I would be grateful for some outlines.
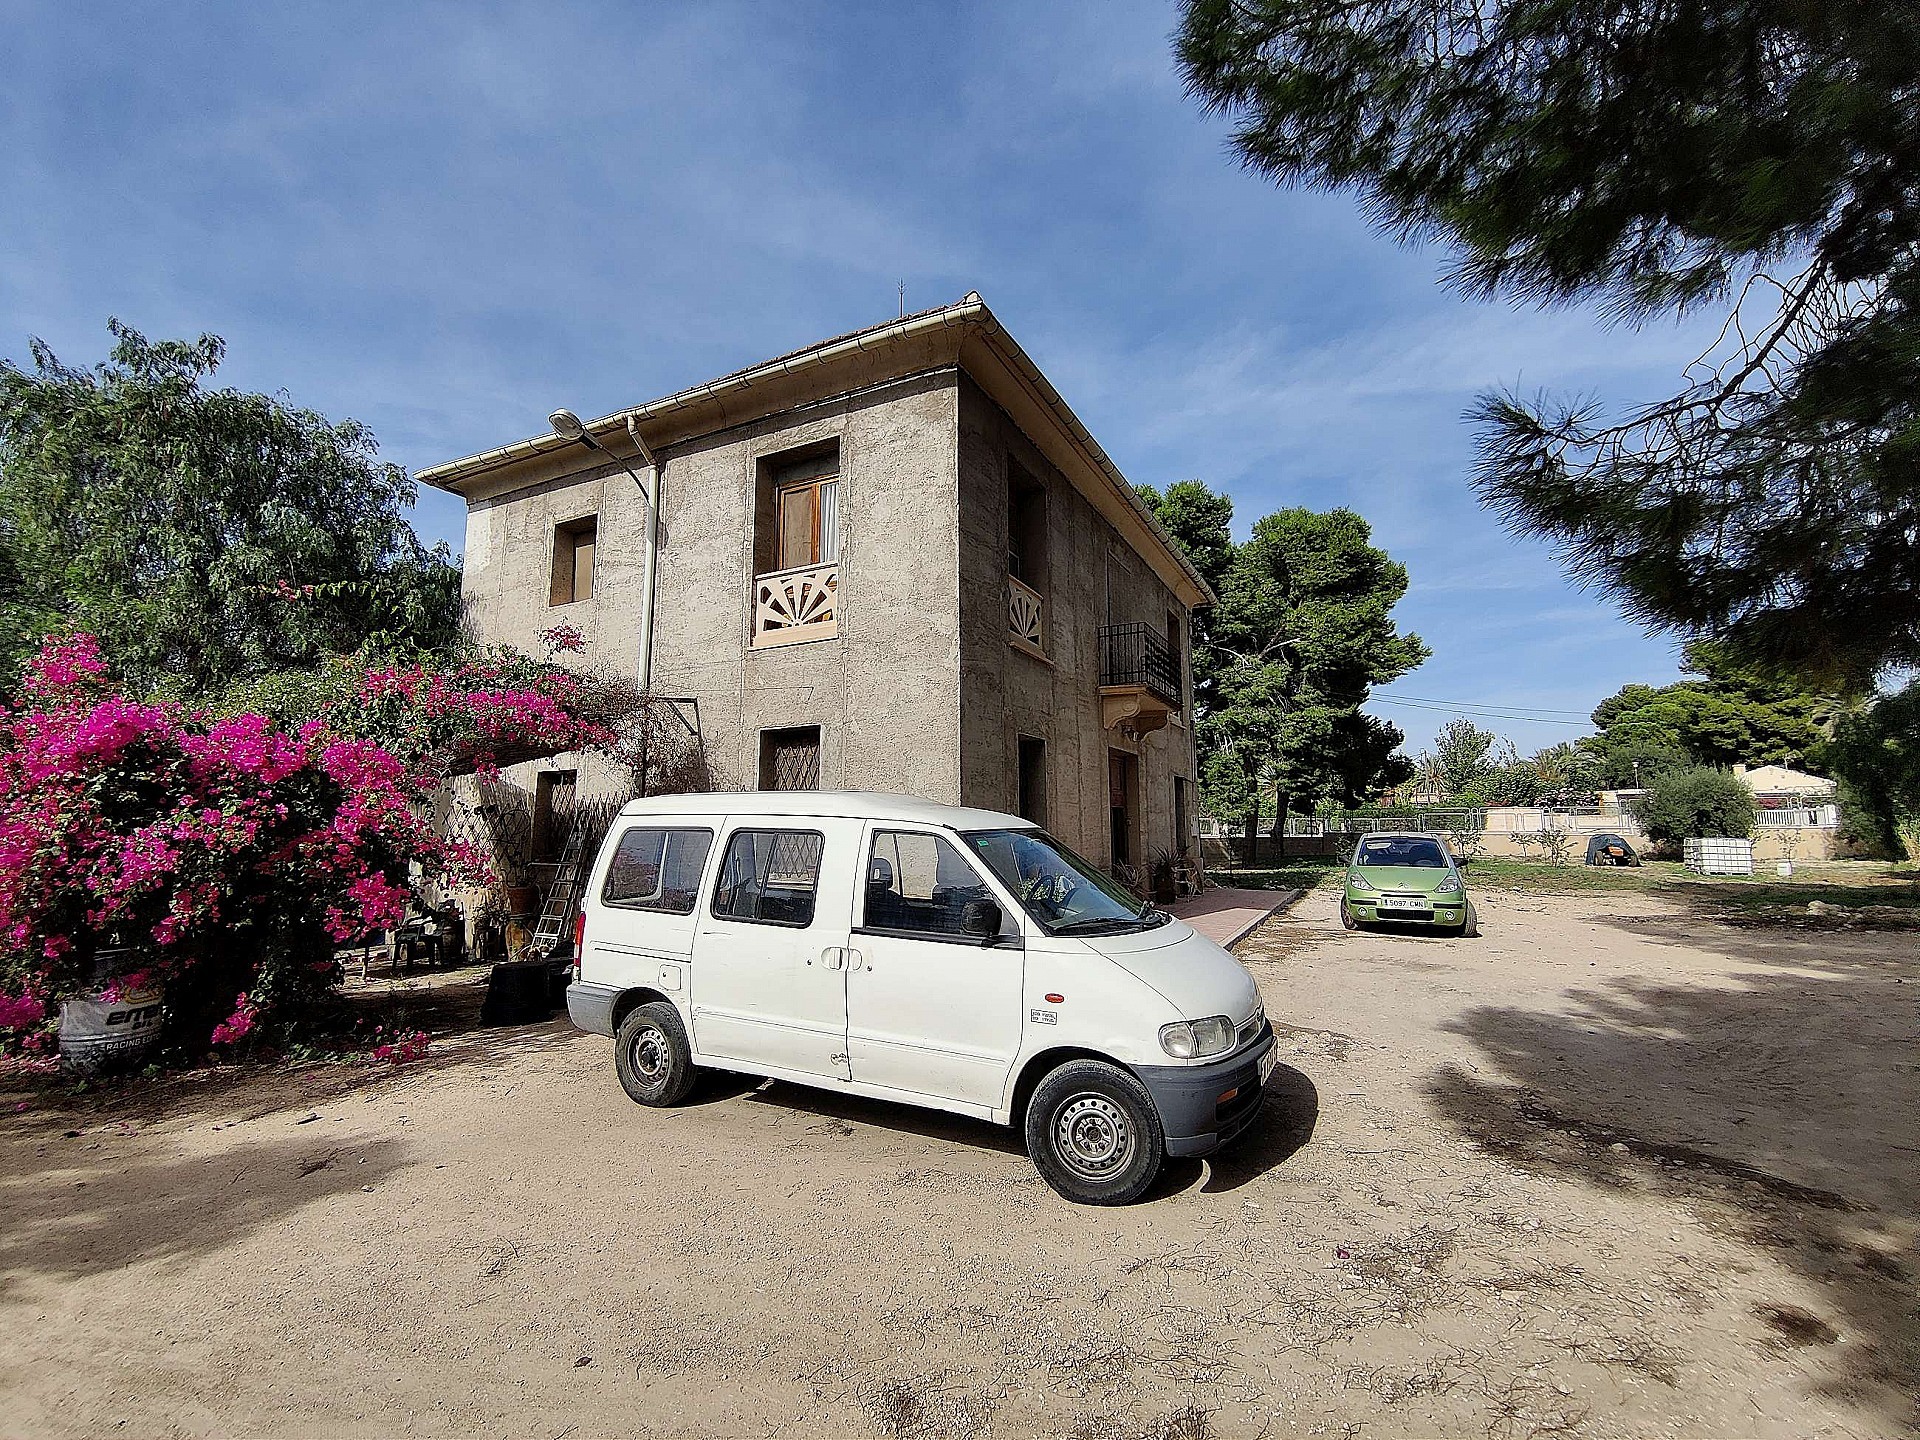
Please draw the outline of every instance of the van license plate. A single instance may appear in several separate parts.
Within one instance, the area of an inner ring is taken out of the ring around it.
[[[1382,896],[1377,903],[1378,908],[1396,910],[1423,910],[1429,908],[1428,902],[1420,899],[1400,897]]]
[[[1278,1053],[1278,1047],[1276,1043],[1269,1046],[1258,1062],[1259,1084],[1264,1087],[1277,1065]]]

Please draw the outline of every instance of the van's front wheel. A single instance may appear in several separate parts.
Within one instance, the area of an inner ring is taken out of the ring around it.
[[[635,1102],[654,1107],[672,1106],[686,1097],[697,1077],[684,1027],[673,1004],[658,1001],[638,1006],[622,1020],[615,1034],[616,1069],[622,1086]]]
[[[1049,1073],[1036,1088],[1025,1113],[1025,1135],[1028,1151],[1043,1179],[1067,1200],[1085,1204],[1120,1205],[1139,1198],[1158,1176],[1164,1160],[1165,1138],[1157,1111],[1140,1080],[1114,1064],[1093,1060],[1074,1060]]]

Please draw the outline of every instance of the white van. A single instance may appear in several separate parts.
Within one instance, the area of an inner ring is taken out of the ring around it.
[[[586,884],[567,1008],[578,1028],[614,1038],[617,1075],[634,1101],[660,1107],[682,1100],[704,1066],[1021,1125],[1041,1176],[1070,1201],[1123,1204],[1145,1192],[1168,1156],[1207,1155],[1253,1121],[1275,1061],[1274,1040],[1252,977],[1233,957],[1180,921],[1143,904],[1022,818],[883,794],[776,792],[663,796],[631,802],[613,823]]]

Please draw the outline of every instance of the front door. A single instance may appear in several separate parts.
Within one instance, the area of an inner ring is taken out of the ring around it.
[[[1137,780],[1137,758],[1120,750],[1109,750],[1110,850],[1111,864],[1138,864],[1134,844]]]
[[[855,903],[854,959],[848,977],[848,1049],[854,1080],[988,1108],[999,1104],[1023,1034],[1024,951],[1015,943],[991,947],[964,933],[963,919],[969,901],[987,900],[1002,908],[1002,930],[1012,941],[1020,934],[1017,917],[948,836],[877,821],[868,827],[863,884]]]
[[[847,973],[849,909],[862,826],[854,819],[811,818],[744,822],[723,836],[720,866],[711,897],[701,911],[694,949],[691,996],[695,1047],[704,1058],[729,1059],[827,1078],[847,1079]]]

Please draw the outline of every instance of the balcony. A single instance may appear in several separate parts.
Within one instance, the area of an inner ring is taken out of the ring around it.
[[[753,617],[752,648],[761,649],[833,638],[838,634],[837,613],[838,561],[771,572],[753,578]]]
[[[1040,594],[1013,575],[1009,575],[1009,638],[1016,647],[1045,659],[1044,638],[1044,601]]]
[[[1146,624],[1101,627],[1099,634],[1101,663],[1100,688],[1103,727],[1137,737],[1165,726],[1182,704],[1182,679],[1180,658],[1162,635]]]

